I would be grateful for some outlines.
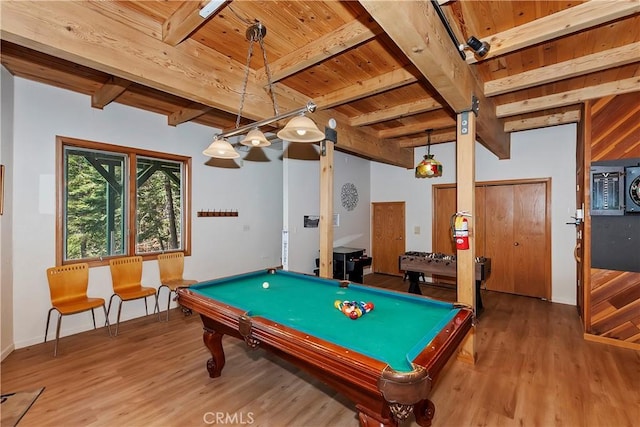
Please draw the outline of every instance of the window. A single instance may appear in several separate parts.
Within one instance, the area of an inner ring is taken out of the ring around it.
[[[190,196],[189,192],[190,158],[163,153],[118,146],[63,137],[58,137],[58,184],[57,201],[58,205],[57,242],[57,265],[81,261],[97,265],[106,264],[108,257],[140,255],[150,258],[162,252],[178,250],[190,254]]]

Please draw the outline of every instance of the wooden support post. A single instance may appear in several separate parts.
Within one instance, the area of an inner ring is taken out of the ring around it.
[[[457,114],[457,140],[456,147],[457,163],[456,167],[457,193],[457,212],[468,212],[471,216],[467,218],[469,231],[469,250],[457,250],[457,298],[459,302],[472,306],[475,313],[476,307],[475,280],[475,238],[474,234],[475,226],[475,150],[476,128],[476,115],[472,110]],[[475,365],[476,356],[475,327],[473,327],[461,347],[458,358]]]
[[[320,243],[320,258],[319,273],[320,277],[333,278],[333,183],[334,173],[333,169],[334,165],[334,142],[327,140],[321,142],[321,150],[323,153],[320,157],[320,219],[319,223]]]

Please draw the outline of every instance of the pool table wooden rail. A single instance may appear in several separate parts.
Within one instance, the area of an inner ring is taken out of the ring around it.
[[[471,311],[462,310],[414,360],[414,370],[410,372],[396,372],[385,363],[357,352],[259,316],[253,316],[232,306],[216,301],[185,288],[178,291],[178,303],[200,314],[204,327],[203,340],[212,357],[207,361],[207,369],[211,378],[220,376],[225,363],[222,338],[225,334],[244,340],[250,348],[260,347],[305,370],[355,403],[359,412],[358,416],[361,426],[379,425],[396,426],[398,420],[403,420],[413,411],[419,424],[429,426],[435,408],[428,398],[433,382],[444,365],[471,327]]]

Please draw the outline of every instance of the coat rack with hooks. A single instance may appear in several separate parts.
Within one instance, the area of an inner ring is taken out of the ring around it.
[[[197,214],[198,217],[238,217],[239,214],[237,210],[233,211],[234,210],[216,210],[212,211],[206,210],[208,211],[198,211]]]

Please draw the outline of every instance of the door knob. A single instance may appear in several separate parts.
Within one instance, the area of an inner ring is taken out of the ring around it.
[[[515,241],[514,246],[519,246],[519,244],[520,243],[516,242]]]

